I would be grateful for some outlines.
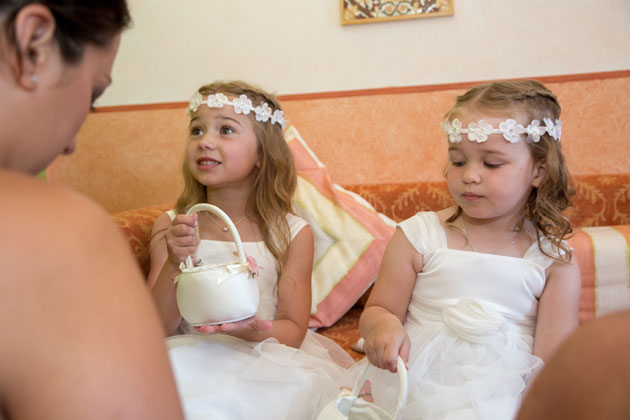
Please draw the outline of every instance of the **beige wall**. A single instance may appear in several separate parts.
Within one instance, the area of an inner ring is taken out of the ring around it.
[[[129,0],[134,22],[134,27],[125,33],[113,76],[115,82],[97,105],[143,104],[186,100],[199,85],[215,79],[232,78],[244,79],[281,94],[288,94],[348,90],[393,86],[408,86],[494,79],[581,73],[630,69],[630,0],[455,0],[455,15],[448,17],[341,26],[338,0]]]

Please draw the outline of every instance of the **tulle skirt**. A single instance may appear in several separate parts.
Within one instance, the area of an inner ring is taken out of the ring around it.
[[[406,328],[411,340],[408,376],[408,396],[403,418],[429,420],[482,420],[510,420],[516,415],[522,394],[530,378],[543,365],[542,360],[532,354],[533,337],[509,326],[504,320],[497,322],[487,319],[470,323],[470,317],[460,313],[445,315],[447,322],[424,322],[407,324]],[[368,376],[375,404],[392,414],[398,394],[397,375],[385,370],[373,368]],[[345,374],[341,385],[351,387],[368,358],[365,358]]]
[[[225,335],[206,336],[191,334],[176,336],[167,339],[170,357],[183,406],[188,420],[211,419],[247,420],[252,419],[307,419],[316,418],[319,407],[338,392],[339,379],[354,362],[347,353],[332,341],[318,334],[308,331],[300,350],[280,344],[273,338],[260,343],[253,343]]]

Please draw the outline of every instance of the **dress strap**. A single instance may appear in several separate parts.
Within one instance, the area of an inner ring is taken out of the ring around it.
[[[438,249],[447,248],[447,244],[446,235],[437,215],[435,212],[420,212],[412,217],[402,222],[398,225],[412,245],[420,254],[425,255],[431,251]]]
[[[299,232],[305,227],[309,225],[304,219],[295,215],[288,213],[286,217],[287,222],[289,226],[290,236],[291,242]]]
[[[537,242],[535,241],[526,252],[523,258],[529,260],[538,264],[546,269],[553,264],[556,260],[544,254],[540,249]],[[551,255],[562,257],[566,254],[564,250],[556,248],[548,239],[543,237],[541,240],[541,245],[544,250]],[[563,241],[563,244],[567,245],[566,241]],[[572,249],[571,247],[568,248]]]

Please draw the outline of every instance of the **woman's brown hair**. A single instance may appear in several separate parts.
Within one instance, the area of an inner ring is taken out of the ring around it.
[[[82,58],[85,45],[90,44],[100,47],[105,47],[114,36],[129,26],[131,19],[126,0],[0,0],[0,15],[7,15],[2,26],[8,38],[14,45],[14,30],[15,18],[21,9],[30,4],[39,4],[48,8],[54,17],[55,21],[55,37],[59,45],[60,52],[65,61],[70,64],[76,63]]]

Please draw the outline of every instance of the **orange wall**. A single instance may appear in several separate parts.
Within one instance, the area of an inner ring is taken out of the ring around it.
[[[402,88],[280,97],[287,117],[321,160],[326,164],[334,181],[343,185],[369,183],[433,181],[442,179],[442,170],[446,157],[446,145],[439,123],[457,95],[464,92],[470,84]],[[180,171],[187,121],[184,110],[184,103],[110,108],[90,114],[77,139],[78,147],[75,155],[59,157],[47,171],[47,177],[52,182],[68,185],[91,196],[113,212],[175,200],[182,186]],[[630,161],[626,156],[630,141],[630,71],[540,79],[558,96],[563,109],[563,148],[572,174],[630,173]]]

